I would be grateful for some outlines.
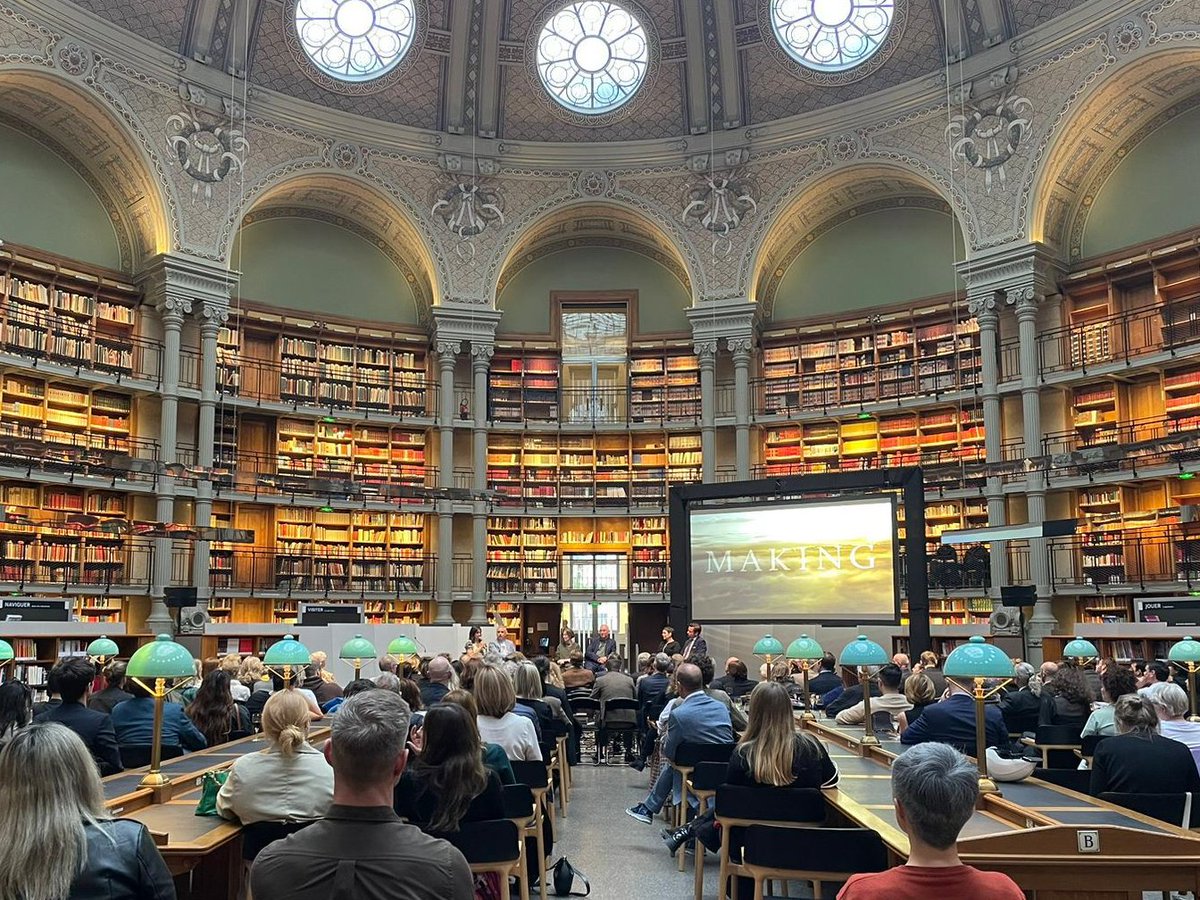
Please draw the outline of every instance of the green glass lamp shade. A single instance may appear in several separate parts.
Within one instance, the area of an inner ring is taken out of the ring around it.
[[[753,648],[753,655],[760,657],[775,657],[783,655],[784,651],[784,647],[779,640],[768,634],[757,641]]]
[[[842,650],[839,660],[840,664],[847,667],[881,666],[890,662],[890,657],[881,645],[868,639],[865,635],[859,635],[855,640],[851,642]]]
[[[270,666],[307,666],[311,661],[311,654],[307,647],[290,635],[286,635],[283,639],[271,645],[267,650],[263,659],[264,664]]]
[[[1073,640],[1069,642],[1064,646],[1063,653],[1064,658],[1089,658],[1098,657],[1099,653],[1095,645],[1091,642],[1076,636]]]
[[[946,677],[971,678],[991,678],[1006,679],[1014,677],[1013,661],[999,648],[989,643],[980,635],[974,635],[965,643],[958,646],[947,656],[942,670]]]
[[[806,634],[802,634],[789,645],[786,651],[786,658],[797,660],[817,660],[823,657],[824,651],[820,644]]]
[[[107,659],[117,656],[120,652],[117,644],[106,636],[101,636],[90,643],[87,648],[86,652],[88,656],[94,658],[103,657]]]
[[[195,674],[193,657],[187,649],[172,640],[169,635],[161,634],[152,641],[139,648],[129,659],[126,670],[127,676],[144,680],[186,678]]]
[[[376,655],[376,649],[371,642],[360,635],[355,635],[355,637],[343,645],[338,657],[343,660],[354,660],[373,659]]]
[[[417,655],[419,650],[414,640],[404,635],[401,635],[392,640],[389,644],[387,650],[389,655],[397,657],[404,657]]]
[[[1200,641],[1196,641],[1192,637],[1187,636],[1169,648],[1168,658],[1170,662],[1193,663],[1200,663]],[[1,651],[0,653],[0,659],[4,659]]]
[[[0,663],[9,661],[15,658],[15,653],[11,644],[4,640],[0,639]]]

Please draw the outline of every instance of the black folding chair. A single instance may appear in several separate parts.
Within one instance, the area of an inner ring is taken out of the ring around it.
[[[765,883],[769,880],[794,880],[811,882],[815,900],[824,898],[822,881],[845,882],[853,874],[885,871],[889,866],[888,852],[878,832],[865,828],[793,827],[789,828],[755,825],[746,828],[742,835],[742,866],[754,883],[754,900],[763,900]]]
[[[602,751],[607,751],[614,735],[624,735],[628,752],[632,753],[637,729],[637,721],[638,704],[635,699],[617,698],[601,702],[598,748]],[[629,712],[631,721],[625,722],[610,722],[611,713]]]
[[[590,694],[577,699],[572,698],[571,702],[575,720],[581,736],[580,752],[582,756],[585,751],[585,745],[590,741],[594,754],[596,766],[600,764],[600,745],[597,734],[599,726],[601,707],[600,701],[591,698]]]

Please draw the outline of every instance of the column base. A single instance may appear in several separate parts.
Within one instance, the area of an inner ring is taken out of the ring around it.
[[[435,601],[436,607],[435,616],[432,624],[438,626],[455,625],[452,608],[453,601],[453,597],[438,597]]]
[[[153,634],[174,634],[174,618],[162,603],[161,598],[153,598],[152,603],[152,609],[146,620],[146,629]]]
[[[482,600],[472,600],[470,618],[468,624],[473,626],[477,625],[482,627],[489,624],[486,609],[486,601]]]

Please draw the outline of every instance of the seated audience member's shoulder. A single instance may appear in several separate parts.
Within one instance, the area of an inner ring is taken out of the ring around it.
[[[970,898],[974,900],[1024,900],[1025,894],[1007,875],[997,872],[985,872],[969,866],[925,867],[901,865],[883,872],[853,875],[837,895],[837,900],[924,900],[931,897],[956,898]]]

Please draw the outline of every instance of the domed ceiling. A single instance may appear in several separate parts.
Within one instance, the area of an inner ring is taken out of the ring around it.
[[[1083,0],[553,0],[154,0],[74,0],[77,6],[183,56],[227,72],[246,73],[252,87],[396,125],[510,141],[567,143],[672,138],[756,125],[809,113],[918,79],[940,78],[946,56],[955,61],[1002,43],[1076,6]]]

